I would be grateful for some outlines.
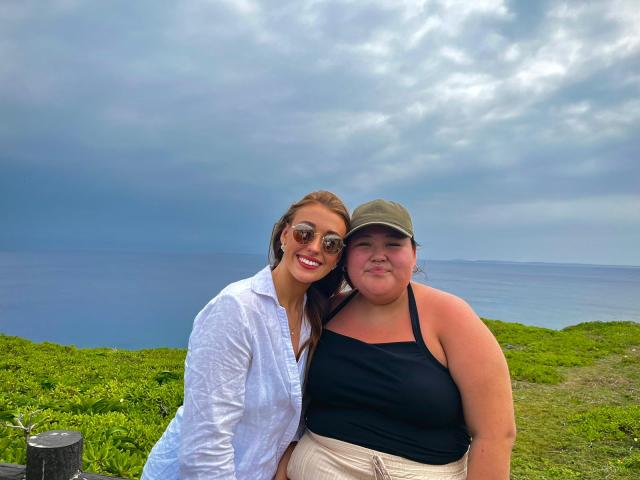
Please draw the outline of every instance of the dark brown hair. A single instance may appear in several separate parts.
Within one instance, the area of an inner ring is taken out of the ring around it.
[[[335,268],[327,275],[321,279],[312,283],[307,291],[307,299],[305,309],[305,313],[311,326],[310,349],[312,353],[322,333],[323,319],[328,312],[330,304],[329,299],[342,289],[344,282],[343,275],[344,255],[342,255]],[[350,227],[350,216],[348,210],[342,201],[334,193],[327,191],[316,191],[306,195],[299,201],[291,205],[285,214],[274,225],[271,238],[269,254],[269,262],[273,270],[282,260],[283,253],[281,249],[281,234],[285,227],[290,224],[298,210],[308,205],[319,204],[324,206],[342,218],[348,231]]]

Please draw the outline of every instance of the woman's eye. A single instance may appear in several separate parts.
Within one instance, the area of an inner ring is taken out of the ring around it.
[[[333,238],[328,238],[324,240],[325,247],[330,250],[336,250],[340,248],[341,243],[341,239]]]

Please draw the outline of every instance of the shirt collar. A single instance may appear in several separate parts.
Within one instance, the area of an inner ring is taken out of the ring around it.
[[[267,265],[262,270],[258,272],[252,277],[251,288],[256,294],[272,297],[277,305],[280,305],[275,289],[275,285],[273,281],[271,265]],[[306,307],[307,296],[305,292],[303,303],[303,312]]]
[[[272,272],[271,268],[268,264],[260,271],[256,273],[252,279],[251,285],[251,289],[256,293],[260,295],[264,295],[273,298],[278,305],[278,300],[271,272]]]

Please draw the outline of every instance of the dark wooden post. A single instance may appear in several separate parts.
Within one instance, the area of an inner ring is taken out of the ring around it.
[[[80,472],[82,468],[82,437],[81,432],[65,430],[53,430],[31,436],[27,444],[26,480],[69,480]]]
[[[76,431],[60,430],[54,430],[31,436],[27,444],[27,465],[6,464],[0,463],[0,480],[126,480],[120,478],[88,473],[81,473],[82,463],[82,448],[83,442],[81,433]]]

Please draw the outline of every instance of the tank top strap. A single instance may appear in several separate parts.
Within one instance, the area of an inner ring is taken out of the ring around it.
[[[409,304],[409,310],[413,333],[415,338],[416,343],[431,357],[431,353],[425,343],[421,331],[418,311],[413,290],[410,283],[407,288],[408,292]]]
[[[355,296],[358,292],[358,290],[354,289],[349,294],[346,299],[345,299],[335,308],[323,319],[323,326],[325,325],[343,309]]]

